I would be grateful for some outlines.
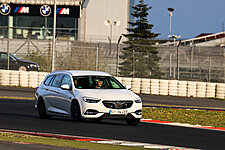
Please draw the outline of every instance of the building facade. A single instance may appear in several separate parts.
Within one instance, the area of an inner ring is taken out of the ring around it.
[[[56,38],[60,40],[77,40],[87,42],[109,42],[116,43],[118,39],[122,34],[127,33],[128,21],[133,19],[131,15],[132,10],[131,6],[135,4],[134,0],[59,0],[61,1],[56,0],[57,7],[56,12],[57,16],[56,31]],[[28,39],[26,38],[45,40],[52,39],[53,29],[54,4],[54,0],[0,0],[0,38],[19,39]]]

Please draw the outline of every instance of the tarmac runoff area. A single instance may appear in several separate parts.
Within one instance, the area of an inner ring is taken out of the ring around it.
[[[148,119],[142,119],[141,122],[144,123],[151,123],[160,124],[176,126],[186,127],[202,129],[210,130],[214,130],[221,131],[225,132],[225,128],[221,127],[204,126],[198,125],[192,125],[184,123],[180,123],[165,121],[156,120]],[[217,111],[225,111],[225,109],[215,108],[202,107],[184,106],[174,106],[168,105],[150,104],[143,104],[143,107],[163,108],[168,108],[168,107],[176,109],[182,109],[199,110]],[[30,97],[14,97],[4,96],[0,96],[0,100],[3,99],[10,99],[27,100],[34,100],[34,98]]]
[[[31,132],[12,130],[8,130],[0,129],[0,132],[10,133],[21,134],[36,136],[42,137],[46,137],[62,139],[68,140],[83,141],[96,143],[103,144],[108,144],[124,146],[140,147],[145,148],[157,149],[161,149],[166,150],[164,149],[171,150],[199,150],[197,149],[182,147],[171,146],[155,144],[144,143],[125,141],[118,140],[102,139],[90,137],[72,136],[56,134],[42,133],[35,132]],[[26,144],[32,144],[30,143],[23,143]],[[24,144],[22,143],[20,142],[20,144]]]
[[[117,140],[103,139],[96,138],[90,137],[71,136],[54,134],[43,133],[31,132],[18,131],[12,130],[8,130],[0,129],[0,132],[7,132],[21,134],[25,134],[37,136],[49,137],[63,139],[79,141],[84,141],[96,143],[100,143],[116,145],[132,146],[139,147],[147,148],[164,149],[184,149],[188,150],[189,149],[191,150],[192,148],[177,147],[173,146],[161,145],[156,144],[142,143],[126,141]],[[155,120],[147,119],[143,119],[142,118],[141,123],[150,123],[168,125],[175,126],[179,126],[191,128],[195,128],[207,130],[214,130],[224,132],[225,130],[225,128],[219,127],[203,126],[197,125],[193,125],[181,123],[177,123],[166,121]],[[32,97],[16,97],[4,96],[0,96],[0,100],[3,99],[9,99],[34,100],[34,98]],[[148,107],[157,107],[156,104],[143,104],[143,106]],[[172,107],[170,105],[161,105],[158,107],[170,107],[170,108]],[[190,109],[190,107],[186,108],[184,109]],[[201,109],[205,109],[203,108],[201,107]],[[172,106],[173,107],[175,107],[176,106]],[[223,110],[222,110],[220,111],[225,111]],[[180,105],[179,108],[180,110]]]

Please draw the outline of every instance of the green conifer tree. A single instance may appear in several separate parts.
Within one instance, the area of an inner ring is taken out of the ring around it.
[[[154,39],[159,35],[157,34],[156,34],[151,31],[153,26],[152,24],[148,24],[148,20],[147,19],[148,15],[148,11],[152,8],[145,4],[144,4],[143,0],[139,0],[139,4],[135,6],[133,6],[134,11],[132,14],[135,20],[134,22],[128,22],[130,26],[127,30],[128,30],[128,34],[124,34],[124,36],[129,40],[124,42],[127,46],[122,51],[123,55],[119,57],[123,60],[120,64],[120,76],[134,77],[151,78],[160,78],[162,74],[159,67],[158,63],[160,59],[157,55],[158,53],[157,48],[153,46],[155,42],[156,41],[152,39]]]

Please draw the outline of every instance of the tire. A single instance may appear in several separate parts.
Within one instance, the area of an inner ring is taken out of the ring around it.
[[[75,101],[72,102],[71,107],[71,114],[72,118],[76,121],[81,121],[81,115],[79,103],[75,100]]]
[[[126,119],[127,124],[130,125],[136,125],[140,123],[140,119],[133,118],[131,119]]]
[[[27,71],[27,68],[25,66],[21,66],[17,69],[20,71]]]
[[[46,119],[50,117],[47,115],[44,101],[41,99],[37,101],[39,102],[38,103],[37,108],[39,116],[41,119]]]

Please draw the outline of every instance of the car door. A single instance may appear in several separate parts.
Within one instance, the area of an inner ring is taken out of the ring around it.
[[[72,80],[70,76],[69,75],[65,75],[62,80],[60,87],[63,85],[69,85],[70,89],[69,90],[67,89],[63,89],[61,88],[59,89],[57,95],[58,93],[58,103],[57,101],[58,106],[61,110],[66,111],[69,115],[70,111],[70,108],[71,100],[73,97],[72,84]]]
[[[0,53],[0,69],[7,69],[8,67],[8,53],[3,52],[5,53]],[[10,55],[9,60],[10,60],[9,63],[9,69],[12,70],[17,70],[17,60]]]
[[[50,91],[47,93],[49,93],[48,97],[46,99],[50,106],[49,105],[48,111],[54,113],[67,115],[69,114],[65,109],[65,105],[62,100],[63,99],[62,97],[62,93],[60,85],[61,85],[62,79],[65,76],[62,74],[58,74],[58,76],[57,74],[52,82],[51,86],[48,91]]]
[[[10,55],[9,59],[10,57],[9,61],[10,59],[10,70],[17,70],[18,68],[18,64],[17,66],[18,63],[16,59],[17,58],[12,57],[12,55]]]
[[[45,81],[44,80],[43,86],[39,87],[40,93],[42,93],[43,97],[45,101],[45,105],[47,110],[49,110],[50,106],[51,108],[51,103],[50,105],[49,100],[53,94],[53,90],[52,92],[51,87],[52,89],[51,85],[55,77],[54,75],[50,75],[52,76],[48,76]]]
[[[7,69],[8,60],[7,62],[8,59],[8,57],[7,53],[0,53],[0,69]]]

